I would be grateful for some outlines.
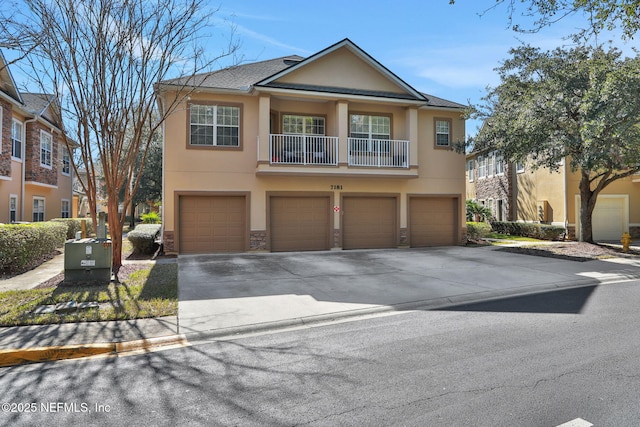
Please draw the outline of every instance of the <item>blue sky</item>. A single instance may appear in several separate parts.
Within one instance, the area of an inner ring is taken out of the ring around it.
[[[456,0],[456,5],[449,5],[449,0],[408,0],[382,1],[326,0],[322,2],[297,2],[278,0],[211,0],[211,8],[220,8],[213,16],[212,23],[214,27],[208,39],[214,53],[224,47],[232,26],[240,46],[234,61],[251,62],[293,54],[309,56],[345,38],[350,39],[401,78],[418,90],[464,104],[480,102],[488,85],[494,86],[500,83],[494,70],[508,55],[508,50],[523,42],[545,49],[550,49],[571,43],[564,38],[586,22],[579,16],[565,18],[551,27],[534,34],[518,34],[508,28],[508,13],[505,5],[488,10],[496,4],[495,0]],[[473,135],[480,123],[468,121],[467,134]],[[19,86],[25,83],[20,72],[14,68],[14,76]],[[234,59],[226,58],[220,62],[219,67],[232,64]],[[623,45],[617,36],[617,44],[629,50],[636,42]],[[526,22],[522,17],[518,17],[518,23]]]

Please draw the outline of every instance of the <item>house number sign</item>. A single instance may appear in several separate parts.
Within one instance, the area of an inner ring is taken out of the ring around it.
[[[343,186],[339,184],[335,184],[337,185],[330,185],[330,189],[333,190],[342,190],[343,188]]]

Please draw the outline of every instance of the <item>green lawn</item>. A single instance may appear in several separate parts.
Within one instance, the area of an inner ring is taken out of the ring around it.
[[[177,275],[178,267],[176,263],[170,264],[137,264],[126,277],[121,277],[121,283],[112,282],[103,284],[76,286],[62,286],[25,290],[0,292],[0,326],[5,326],[95,321],[121,320],[176,315],[178,307],[177,296]],[[32,312],[38,306],[59,304],[73,301],[77,303],[86,302],[98,302],[100,307],[87,309],[41,314],[36,314]]]

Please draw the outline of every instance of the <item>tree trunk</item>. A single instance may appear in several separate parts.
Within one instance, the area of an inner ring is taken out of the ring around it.
[[[112,245],[112,266],[117,280],[117,274],[119,269],[122,264],[122,225],[120,221],[120,216],[118,212],[118,197],[109,197],[108,202],[108,219],[109,229]]]
[[[597,193],[591,190],[589,172],[581,171],[580,192],[580,211],[579,215],[580,225],[579,241],[584,242],[593,243],[592,222],[592,215],[597,198]]]

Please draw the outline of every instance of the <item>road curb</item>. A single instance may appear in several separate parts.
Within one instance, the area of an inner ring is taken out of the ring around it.
[[[36,363],[81,358],[102,355],[115,355],[123,353],[138,351],[146,351],[160,347],[182,345],[189,345],[185,335],[174,335],[155,337],[145,339],[121,342],[70,345],[42,347],[38,347],[22,349],[6,349],[0,350],[0,367],[6,367],[25,364]]]

